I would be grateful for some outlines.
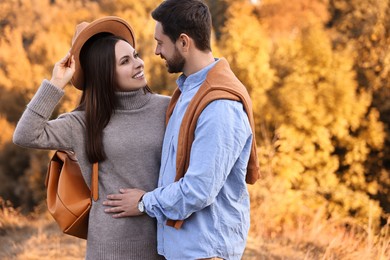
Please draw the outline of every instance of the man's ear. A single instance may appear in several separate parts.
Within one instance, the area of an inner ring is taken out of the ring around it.
[[[183,33],[179,36],[178,41],[179,45],[182,50],[183,51],[187,52],[191,44],[191,38],[186,34]]]

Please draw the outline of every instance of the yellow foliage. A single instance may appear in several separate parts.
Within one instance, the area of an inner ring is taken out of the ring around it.
[[[5,117],[1,115],[0,116],[0,129],[1,127],[0,136],[0,150],[3,149],[4,144],[7,143],[12,142],[12,138],[14,130],[15,127],[7,121]]]
[[[373,15],[378,11],[378,22],[367,35],[370,40],[354,39],[354,49],[334,47],[337,37],[323,27],[330,15],[327,11],[327,1],[299,0],[295,1],[263,0],[258,6],[252,5],[247,1],[208,1],[216,6],[222,2],[228,9],[219,13],[218,21],[224,28],[216,28],[221,35],[212,41],[213,54],[226,57],[235,73],[248,89],[253,101],[261,166],[264,178],[251,188],[253,226],[266,229],[266,234],[272,237],[290,230],[305,232],[311,227],[311,236],[316,237],[325,229],[323,221],[328,220],[338,223],[337,227],[346,224],[362,227],[369,225],[377,226],[381,208],[371,197],[378,194],[380,179],[366,166],[379,164],[380,158],[372,157],[373,153],[383,156],[386,134],[380,112],[373,107],[372,89],[376,89],[381,81],[387,81],[390,68],[390,55],[387,48],[371,51],[378,41],[384,46],[390,45],[383,38],[387,27],[379,22],[388,19],[385,12],[385,1],[380,0],[374,7],[374,0],[331,1],[340,10],[349,10],[351,2],[362,4],[357,10],[351,9],[356,16],[353,21],[363,21],[368,14]],[[0,3],[0,136],[0,154],[15,154],[13,147],[6,151],[1,150],[11,141],[14,123],[43,79],[50,77],[54,63],[66,54],[70,47],[75,26],[82,21],[90,21],[105,15],[116,15],[125,18],[132,26],[136,34],[137,50],[145,62],[145,74],[152,89],[159,93],[170,94],[175,86],[176,75],[168,75],[164,63],[154,53],[156,45],[153,35],[155,23],[149,14],[161,1],[157,0],[135,1],[122,0],[118,1],[102,0],[97,1],[67,0],[57,0],[52,4],[45,0],[11,0]],[[23,176],[18,179],[33,189],[40,189],[46,154],[29,154],[29,169],[22,165],[16,174]],[[72,110],[77,104],[80,92],[68,85],[66,95],[56,112],[61,113]],[[372,87],[362,90],[355,68],[357,62],[360,69],[373,68],[366,76]],[[353,32],[348,28],[360,29],[352,22],[347,21],[339,26],[347,35]],[[43,194],[25,192],[22,196],[38,198]],[[378,165],[378,169],[387,181],[387,172]]]
[[[33,80],[33,72],[28,59],[25,51],[22,44],[23,43],[22,34],[21,30],[17,29],[11,30],[10,26],[3,29],[3,35],[0,40],[0,60],[6,67],[2,69],[6,72],[5,76],[12,85],[5,84],[4,87],[11,88],[14,86],[25,87],[31,86],[30,84]]]
[[[383,123],[379,120],[379,112],[375,109],[371,109],[368,115],[367,119],[368,119],[365,123],[366,130],[362,133],[363,138],[366,139],[369,146],[379,150],[384,146],[385,135],[385,131]]]
[[[248,89],[252,92],[252,96],[255,102],[264,101],[264,92],[271,86],[273,78],[273,73],[269,65],[269,58],[270,42],[267,38],[259,21],[253,13],[255,8],[249,4],[237,3],[233,3],[228,10],[228,19],[223,30],[223,34],[220,40],[221,53],[227,58],[233,70]]]
[[[261,113],[265,115],[266,125],[274,126],[276,139],[272,146],[266,145],[265,149],[274,149],[272,160],[272,171],[278,180],[282,178],[294,195],[296,200],[300,199],[307,207],[317,211],[325,202],[329,205],[326,210],[331,217],[344,218],[352,214],[360,224],[367,223],[367,206],[371,200],[368,194],[377,194],[377,181],[367,181],[365,162],[373,148],[372,144],[377,144],[376,149],[383,147],[384,131],[374,112],[370,120],[366,116],[372,101],[368,92],[359,91],[352,68],[353,61],[349,52],[338,52],[334,51],[329,37],[320,25],[312,25],[290,40],[284,39],[278,43],[271,61],[277,73],[277,79],[269,91],[267,101]],[[372,217],[375,224],[379,224],[380,208],[377,203],[373,206]],[[367,127],[368,123],[378,131],[378,138],[369,138],[374,132]],[[259,160],[268,163],[266,159]],[[301,213],[291,213],[290,216]],[[303,197],[296,197],[299,193]]]

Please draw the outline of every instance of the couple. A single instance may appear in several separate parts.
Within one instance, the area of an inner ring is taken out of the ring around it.
[[[23,114],[14,133],[14,142],[19,145],[32,148],[72,150],[76,153],[85,181],[90,184],[92,164],[99,161],[99,200],[94,202],[90,213],[86,259],[194,259],[241,259],[244,250],[250,222],[249,209],[249,197],[246,184],[255,182],[258,176],[258,166],[254,136],[254,125],[250,98],[245,88],[234,75],[225,59],[214,59],[210,48],[211,16],[208,7],[200,0],[165,0],[151,14],[156,21],[155,36],[157,43],[155,53],[165,60],[169,73],[183,72],[177,81],[178,86],[172,98],[154,94],[149,89],[143,72],[144,64],[135,49],[135,40],[133,31],[127,22],[117,17],[105,17],[88,24],[84,22],[77,26],[70,52],[54,66],[51,81],[44,80]],[[48,120],[64,93],[64,89],[69,81],[77,88],[83,91],[79,106],[74,111],[62,115],[54,120]]]

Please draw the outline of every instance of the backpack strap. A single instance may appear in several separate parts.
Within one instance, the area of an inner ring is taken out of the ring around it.
[[[96,163],[93,163],[92,170],[91,187],[91,196],[94,201],[97,201],[98,199],[98,162],[94,162]]]

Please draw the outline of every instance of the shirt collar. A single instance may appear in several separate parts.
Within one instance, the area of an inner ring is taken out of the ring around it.
[[[197,72],[192,74],[188,77],[183,74],[179,75],[181,76],[176,80],[176,82],[179,88],[182,93],[190,90],[200,86],[203,83],[206,78],[207,74],[211,68],[215,67],[213,66],[220,60],[217,58],[215,58],[215,61]]]

